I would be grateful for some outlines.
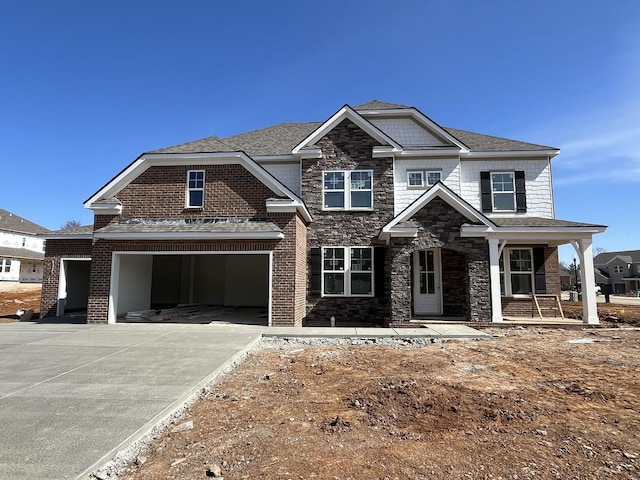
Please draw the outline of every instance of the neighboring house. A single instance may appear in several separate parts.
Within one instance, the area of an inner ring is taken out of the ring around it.
[[[610,285],[612,293],[626,293],[630,291],[636,291],[640,290],[640,250],[628,250],[630,251],[606,252],[598,254],[594,259],[594,265],[597,271],[596,276],[601,276],[595,280],[599,283]]]
[[[264,307],[268,326],[327,323],[331,320],[383,324],[406,324],[413,318],[463,319],[474,322],[501,322],[504,315],[530,313],[532,293],[560,294],[557,245],[572,243],[580,257],[587,286],[593,285],[592,237],[607,227],[555,219],[551,175],[551,159],[560,152],[555,148],[442,127],[415,108],[374,101],[356,107],[344,106],[324,122],[282,124],[226,138],[211,137],[142,154],[84,202],[96,214],[93,231],[55,232],[47,237],[46,266],[42,300],[43,315],[60,314],[62,300],[70,295],[68,271],[81,278],[77,265],[84,264],[89,323],[115,323],[125,312],[186,303]],[[585,323],[598,323],[593,286],[583,294]]]
[[[47,233],[49,230],[4,209],[0,209],[0,281],[12,281],[26,283],[37,283],[42,281],[44,252],[44,240],[36,235]]]
[[[559,269],[560,285],[562,290],[566,290],[570,288],[575,281],[575,278],[572,278],[573,276],[571,271],[561,265],[560,264]]]

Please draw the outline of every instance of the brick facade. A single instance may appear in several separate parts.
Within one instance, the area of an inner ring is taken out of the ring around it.
[[[60,269],[62,258],[70,258],[84,259],[91,258],[92,254],[92,241],[89,239],[73,239],[50,239],[46,241],[46,245],[42,286],[40,317],[47,317],[55,316],[57,311]]]

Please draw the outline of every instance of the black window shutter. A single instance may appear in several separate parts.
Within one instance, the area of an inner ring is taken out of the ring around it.
[[[535,293],[540,294],[546,294],[545,262],[544,248],[540,247],[535,247],[537,248],[533,248],[533,260],[535,283]]]
[[[385,289],[385,265],[386,247],[374,247],[374,279],[375,297],[380,298],[384,298],[386,294]]]
[[[482,212],[492,212],[491,186],[491,180],[489,171],[480,172],[481,201]]]
[[[522,213],[526,212],[527,208],[526,203],[525,176],[525,171],[516,171],[515,174],[516,196],[516,200],[517,212]]]
[[[318,296],[322,294],[321,287],[321,269],[322,263],[321,252],[321,248],[315,247],[316,248],[311,248],[310,255],[311,270],[310,275],[311,284],[310,287],[310,294],[313,295]]]

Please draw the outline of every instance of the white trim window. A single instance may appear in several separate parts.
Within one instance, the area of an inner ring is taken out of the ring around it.
[[[515,176],[514,172],[491,172],[491,194],[493,211],[498,212],[511,212],[516,211],[516,193]]]
[[[424,171],[407,171],[407,183],[408,187],[413,188],[420,188],[424,187]]]
[[[353,170],[351,171],[327,171],[323,172],[323,210],[371,210],[373,207],[373,170]]]
[[[619,274],[623,273],[623,266],[621,265],[614,265],[613,269],[613,273]]]
[[[204,194],[205,174],[205,170],[191,170],[187,172],[187,187],[186,204],[187,208],[204,208]]]
[[[441,180],[442,172],[438,170],[407,170],[407,184],[408,188],[423,188],[426,186],[432,186]]]
[[[11,271],[11,266],[12,262],[11,259],[5,258],[1,259],[0,260],[0,273],[10,273]]]
[[[373,296],[373,247],[322,247],[322,296],[360,296],[369,297]]]
[[[531,248],[505,248],[500,259],[501,293],[504,296],[532,295],[533,291],[534,281],[533,253]],[[505,256],[508,256],[509,261],[505,264],[504,260]]]

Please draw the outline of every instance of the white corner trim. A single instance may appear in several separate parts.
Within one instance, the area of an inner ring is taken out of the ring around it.
[[[342,121],[348,119],[351,121],[377,141],[384,145],[392,146],[398,153],[403,148],[378,128],[364,118],[349,106],[345,105],[320,126],[293,148],[292,154],[304,154],[304,148],[308,145],[313,145]]]

